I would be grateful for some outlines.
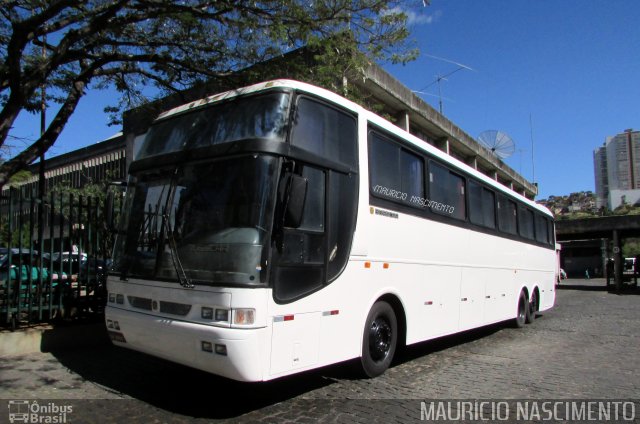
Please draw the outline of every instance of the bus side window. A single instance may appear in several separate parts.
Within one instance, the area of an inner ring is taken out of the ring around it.
[[[432,212],[462,220],[466,219],[465,194],[465,181],[463,177],[452,172],[447,168],[433,161],[429,161],[429,192],[430,200],[434,202],[431,207]]]
[[[517,227],[516,206],[515,202],[512,201],[503,196],[499,195],[498,198],[498,219],[499,227],[500,231],[510,234],[517,234]]]
[[[291,144],[316,154],[322,157],[341,162],[355,168],[357,162],[356,121],[353,117],[334,108],[306,97],[299,97],[296,107],[296,111],[291,138]]]
[[[416,207],[424,207],[425,201],[424,178],[424,164],[423,159],[386,138],[385,138],[372,131],[370,135],[369,153],[370,161],[370,189],[373,195],[390,201],[402,203]]]
[[[549,239],[548,222],[545,217],[541,215],[536,213],[535,218],[535,228],[536,240],[541,243],[549,244]]]
[[[485,188],[473,180],[469,180],[469,218],[472,223],[489,228],[495,228],[495,195],[492,191]]]
[[[518,223],[520,235],[525,238],[530,240],[534,239],[534,221],[533,212],[527,208],[520,206],[518,208]]]

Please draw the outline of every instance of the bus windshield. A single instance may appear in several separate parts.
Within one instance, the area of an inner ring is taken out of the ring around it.
[[[179,165],[175,167],[140,172],[133,176],[133,185],[128,192],[124,214],[126,218],[116,248],[115,268],[123,277],[150,278],[182,281],[181,274],[196,284],[243,284],[254,285],[266,282],[266,262],[263,250],[268,246],[270,224],[274,208],[277,162],[275,157],[254,154],[235,158]]]
[[[275,92],[267,94],[247,97],[203,108],[199,110],[162,120],[152,126],[143,143],[136,159],[142,159],[163,154],[204,147],[242,140],[260,138],[265,139],[284,140],[290,96],[286,93]]]

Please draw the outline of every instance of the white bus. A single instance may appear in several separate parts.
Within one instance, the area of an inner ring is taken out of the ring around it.
[[[357,105],[329,91],[296,81],[275,80],[205,98],[160,114],[149,130],[136,160],[131,164],[124,214],[115,249],[113,269],[109,277],[106,325],[113,343],[240,381],[265,381],[358,357],[364,376],[374,377],[387,370],[398,347],[510,319],[519,327],[554,305],[557,269],[553,217],[549,211]]]

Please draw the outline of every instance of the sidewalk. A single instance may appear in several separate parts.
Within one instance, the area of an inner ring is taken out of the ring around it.
[[[104,323],[100,320],[92,322],[75,322],[55,324],[43,324],[17,329],[16,331],[0,330],[0,357],[23,355],[39,352],[50,352],[56,350],[73,350],[92,347],[105,346],[110,344]]]

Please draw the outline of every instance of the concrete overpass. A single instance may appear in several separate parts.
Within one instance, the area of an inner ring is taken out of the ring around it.
[[[610,216],[556,221],[556,237],[558,242],[570,246],[569,242],[589,240],[600,240],[601,264],[607,278],[613,277],[616,289],[620,290],[622,284],[623,272],[622,242],[625,238],[640,237],[640,215],[626,215],[622,216]],[[608,261],[612,256],[614,260],[613,276],[607,274],[610,270],[607,265]]]

